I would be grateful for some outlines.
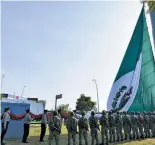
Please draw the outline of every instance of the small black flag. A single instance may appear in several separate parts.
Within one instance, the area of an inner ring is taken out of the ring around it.
[[[62,94],[58,95],[56,95],[56,99],[61,99],[62,98]]]

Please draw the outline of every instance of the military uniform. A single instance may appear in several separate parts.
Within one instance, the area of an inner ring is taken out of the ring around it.
[[[3,142],[4,137],[7,132],[10,119],[10,116],[8,112],[10,109],[11,108],[5,108],[5,111],[3,115],[2,114],[3,119],[2,122],[2,126],[1,139],[1,145],[5,144]]]
[[[106,113],[103,109],[102,114],[102,115],[100,119],[101,131],[101,133],[102,143],[100,144],[105,145],[103,144],[108,144],[108,116],[107,118]]]
[[[108,118],[109,130],[110,140],[111,144],[113,142],[115,142],[115,117],[112,113],[110,110]]]
[[[99,127],[98,121],[96,117],[95,118],[95,114],[92,110],[91,115],[89,119],[89,123],[91,131],[92,141],[92,145],[94,145],[94,142],[96,138],[96,144],[98,145],[99,144],[98,135],[98,130],[100,130]]]
[[[131,119],[131,128],[133,136],[132,138],[135,139],[139,138],[138,137],[138,130],[137,121],[138,121],[136,116],[134,112],[132,112]]]
[[[146,138],[150,137],[150,135],[149,122],[150,122],[149,117],[145,111],[144,114],[144,127],[145,137],[148,137]]]
[[[88,120],[85,116],[85,112],[83,110],[82,115],[82,117],[78,120],[79,132],[79,145],[82,145],[82,134],[84,136],[85,144],[88,145]]]
[[[68,132],[68,145],[71,145],[71,139],[73,139],[73,145],[76,145],[76,134],[78,133],[77,130],[78,121],[77,120],[74,116],[74,113],[72,112],[71,111],[70,116],[67,120],[66,124]]]
[[[143,127],[144,123],[144,119],[142,115],[139,113],[138,114],[137,118],[138,116],[138,122],[139,136],[142,138],[144,138]]]
[[[152,114],[151,117],[152,128],[151,129],[152,133],[152,137],[155,137],[155,111],[154,113],[150,113]]]
[[[128,117],[127,112],[124,112],[123,121],[124,135],[125,133],[125,140],[128,140],[130,137],[130,124],[131,124],[129,116]]]
[[[118,111],[115,119],[116,123],[116,128],[117,140],[119,143],[122,139],[123,140],[122,126],[122,124],[123,126],[122,117]]]
[[[41,123],[41,131],[40,138],[40,142],[43,142],[43,138],[44,138],[46,132],[47,120],[47,115],[46,114],[47,110],[45,110],[43,116],[42,114]]]
[[[32,119],[32,118],[29,113],[31,111],[28,109],[25,111],[28,113],[25,114],[24,121],[24,133],[22,142],[24,143],[28,143],[27,140],[29,134],[30,126]]]
[[[61,114],[62,110],[60,109],[58,109],[58,115],[56,115],[60,118],[61,122],[61,129],[62,127],[62,118]],[[61,130],[60,129],[60,131],[61,131]]]
[[[49,140],[48,138],[49,142],[49,145],[52,145],[53,143],[54,138],[55,140],[56,145],[59,145],[60,136],[61,130],[60,132],[61,128],[61,121],[59,117],[58,116],[57,117],[58,113],[59,112],[55,111],[53,113],[53,118],[49,120],[49,124],[48,122],[49,128]]]

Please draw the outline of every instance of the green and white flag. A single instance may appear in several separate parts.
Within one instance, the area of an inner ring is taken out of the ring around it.
[[[113,84],[110,93],[108,100],[107,107],[108,110],[115,109],[113,110],[126,111],[155,111],[155,62],[153,54],[152,49],[151,43],[145,16],[144,8],[142,8],[139,18],[130,41],[124,57],[120,67]]]

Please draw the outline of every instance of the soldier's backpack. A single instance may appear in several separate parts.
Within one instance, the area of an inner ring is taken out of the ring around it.
[[[123,124],[130,124],[130,120],[128,116],[125,115],[123,119]]]
[[[110,115],[109,118],[109,125],[110,127],[115,126],[115,117],[112,115]]]
[[[140,115],[139,114],[138,119],[139,123],[142,124],[144,123],[144,118]]]

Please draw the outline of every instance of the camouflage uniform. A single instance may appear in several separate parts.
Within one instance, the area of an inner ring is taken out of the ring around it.
[[[122,126],[123,125],[122,120],[122,118],[119,112],[118,111],[115,119],[116,123],[116,128],[117,140],[119,143],[122,139],[123,140]]]
[[[123,121],[123,125],[125,137],[125,140],[128,140],[130,137],[130,126],[131,124],[129,116],[128,117],[127,112],[124,112]]]
[[[60,136],[60,132],[59,132],[61,129],[61,121],[59,117],[58,116],[57,117],[58,113],[57,111],[54,111],[53,114],[54,117],[51,119],[50,119],[48,124],[49,126],[49,145],[52,145],[53,144],[53,140],[55,139],[56,145],[59,145]]]
[[[107,118],[106,113],[103,109],[102,114],[102,115],[100,119],[101,130],[102,144],[101,142],[102,145],[107,144],[108,144],[108,116]],[[105,138],[106,138],[106,139],[105,140]]]
[[[154,113],[150,113],[152,114],[151,117],[152,128],[151,129],[152,133],[152,137],[155,137],[155,111]]]
[[[149,122],[150,122],[149,117],[145,111],[144,114],[144,127],[145,137],[148,137],[146,138],[150,137],[150,135]]]
[[[144,119],[143,117],[139,112],[137,118],[138,116],[138,124],[139,134],[141,138],[144,138],[144,132],[143,131]]]
[[[138,137],[138,129],[137,122],[137,118],[134,112],[132,112],[131,119],[131,128],[133,136],[133,139],[137,139]]]
[[[82,145],[82,134],[84,136],[85,144],[88,145],[88,130],[89,132],[88,127],[88,120],[85,116],[85,112],[83,110],[82,115],[82,117],[78,120],[79,132],[79,145]]]
[[[151,113],[151,112],[148,113],[149,121],[149,126],[150,136],[151,138],[151,136],[152,130],[151,132],[152,126]]]
[[[60,118],[61,122],[61,127],[59,128],[62,128],[62,118],[61,114],[62,110],[60,109],[58,109],[58,115],[56,115]],[[60,131],[61,131],[61,130],[60,129]]]
[[[74,117],[74,113],[72,112],[70,112],[70,117],[68,119],[66,124],[68,132],[68,145],[72,144],[71,143],[71,139],[73,139],[73,145],[76,145],[76,140],[77,128],[78,122],[76,118]]]
[[[95,112],[93,111],[92,110],[91,115],[89,119],[89,123],[91,131],[92,141],[92,145],[94,145],[94,142],[96,138],[96,144],[99,145],[98,136],[99,125],[98,122],[97,118],[95,116]]]
[[[111,113],[113,112],[109,111],[108,119],[109,129],[110,140],[111,144],[113,142],[115,142],[115,116]]]

